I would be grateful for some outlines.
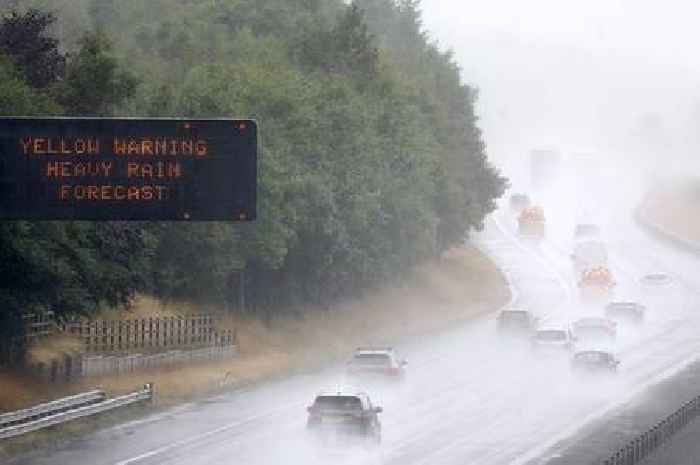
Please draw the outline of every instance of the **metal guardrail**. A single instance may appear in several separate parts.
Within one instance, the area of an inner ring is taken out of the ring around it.
[[[700,415],[700,395],[685,403],[678,409],[667,417],[636,437],[604,459],[597,463],[604,465],[635,465],[640,463],[666,441]],[[643,212],[641,208],[637,208],[634,214],[635,220],[643,227],[651,232],[688,250],[700,254],[700,244],[685,239],[667,230],[654,222]]]
[[[27,421],[11,426],[0,428],[0,439],[4,439],[16,437],[24,434],[60,424],[70,421],[141,402],[154,400],[154,389],[152,384],[146,384],[142,390],[129,394],[86,405],[77,406],[68,410],[55,410],[54,413],[35,419],[29,416]],[[5,415],[13,415],[21,412],[13,412]],[[43,407],[49,404],[43,404],[34,408]],[[60,403],[68,398],[55,401]],[[89,392],[82,395],[90,394]]]
[[[639,463],[672,436],[696,418],[700,413],[700,395],[682,405],[679,409],[643,433],[642,433],[608,457],[600,462],[603,465],[635,465]]]
[[[104,401],[106,397],[105,393],[99,389],[63,398],[25,409],[0,415],[0,429],[43,417],[84,406]]]

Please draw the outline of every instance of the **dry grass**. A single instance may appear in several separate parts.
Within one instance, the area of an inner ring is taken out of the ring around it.
[[[70,353],[80,353],[83,348],[79,338],[69,336],[59,335],[43,341],[31,347],[28,353],[28,361],[31,363],[50,363],[50,361],[60,358],[63,354]]]
[[[301,318],[277,319],[266,325],[257,320],[235,317],[226,318],[225,325],[236,329],[239,342],[240,356],[231,361],[173,368],[153,372],[86,380],[68,388],[76,392],[98,385],[113,394],[131,391],[146,382],[155,382],[160,403],[178,402],[228,386],[237,386],[256,382],[297,371],[311,369],[329,361],[345,357],[356,346],[366,344],[393,344],[402,339],[443,329],[497,307],[508,299],[508,290],[502,276],[492,263],[473,248],[459,248],[449,252],[440,260],[421,266],[403,286],[378,290],[358,299],[340,304],[327,310],[306,309]],[[191,313],[192,308],[187,306],[165,306],[151,299],[142,298],[133,311],[140,315],[150,315],[154,309],[159,315]],[[11,390],[15,395],[0,397],[0,406],[16,406],[32,398],[32,394],[20,395],[16,384]],[[3,377],[0,373],[0,392],[4,391]]]
[[[139,319],[153,317],[171,317],[196,313],[201,313],[201,310],[197,312],[197,308],[194,304],[180,303],[177,305],[170,305],[150,296],[140,295],[135,298],[132,306],[127,312],[119,309],[103,309],[96,317],[96,319],[113,320]]]
[[[667,183],[656,188],[645,197],[643,208],[651,220],[679,236],[692,241],[700,241],[700,180],[696,179],[692,180],[685,179]]]

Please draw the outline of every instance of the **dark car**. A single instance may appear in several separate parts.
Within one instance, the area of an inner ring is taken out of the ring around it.
[[[620,362],[615,357],[612,353],[601,350],[588,350],[586,351],[577,352],[572,359],[572,368],[578,372],[588,372],[592,373],[601,372],[616,372]]]
[[[377,375],[393,377],[402,377],[405,373],[406,361],[398,359],[394,350],[389,347],[368,347],[356,349],[352,357],[348,362],[347,368],[348,374],[355,375]]]
[[[638,324],[643,322],[645,316],[646,308],[645,306],[636,302],[610,302],[605,308],[606,317],[614,321],[621,322],[628,322]]]
[[[383,411],[381,407],[373,405],[368,395],[363,392],[326,392],[318,394],[312,405],[308,407],[307,429],[321,433],[327,432],[351,435],[371,440],[377,443],[381,442],[381,424],[377,415]]]
[[[538,319],[532,315],[532,313],[528,311],[519,309],[509,309],[505,310],[502,310],[498,317],[498,327],[499,331],[512,334],[529,335],[534,331],[537,325]]]

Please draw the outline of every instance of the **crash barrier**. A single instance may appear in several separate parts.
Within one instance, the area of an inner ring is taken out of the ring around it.
[[[639,463],[667,440],[697,417],[700,413],[700,395],[690,401],[683,404],[680,408],[645,432],[639,435],[627,444],[616,451],[608,458],[599,463],[606,465],[634,465]]]
[[[91,391],[67,397],[49,402],[25,409],[0,415],[0,429],[26,422],[39,419],[43,417],[70,410],[83,406],[101,402],[107,397],[104,392],[100,390]]]
[[[106,400],[102,391],[94,391],[69,397],[17,412],[13,412],[2,415],[11,421],[0,425],[0,439],[6,439],[16,437],[21,435],[81,418],[146,401],[154,401],[154,389],[152,384],[146,384],[142,390],[129,394]]]
[[[222,340],[233,337],[232,331],[217,331],[216,326],[219,322],[219,318],[212,315],[204,314],[181,317],[151,318],[128,320],[84,320],[65,323],[63,329],[65,333],[81,338],[86,352],[124,352],[147,349],[182,348],[204,346],[211,346],[222,343]]]
[[[147,355],[137,354],[121,356],[114,356],[90,355],[82,357],[82,376],[119,375],[144,370],[203,361],[219,361],[233,358],[237,353],[237,346],[230,344],[228,345],[209,347],[187,351],[183,350],[176,350],[160,353]]]

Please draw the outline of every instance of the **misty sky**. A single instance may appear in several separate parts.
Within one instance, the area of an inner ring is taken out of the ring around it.
[[[569,1],[565,0],[422,0],[425,27],[444,49],[451,48],[463,69],[464,79],[481,90],[479,111],[491,151],[510,145],[563,145],[590,148],[614,145],[645,149],[653,145],[656,151],[670,147],[679,152],[688,152],[700,138],[695,137],[695,126],[700,127],[698,104],[700,100],[700,54],[695,50],[700,38],[697,20],[700,16],[700,5],[690,1],[612,0]]]

